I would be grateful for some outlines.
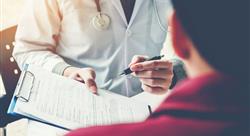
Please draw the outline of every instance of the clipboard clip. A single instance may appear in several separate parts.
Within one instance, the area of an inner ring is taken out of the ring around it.
[[[17,85],[17,90],[15,94],[15,97],[19,98],[17,99],[22,101],[24,102],[28,102],[30,98],[31,92],[34,85],[35,78],[34,74],[29,71],[24,71],[23,77],[22,75],[21,78],[20,82]]]

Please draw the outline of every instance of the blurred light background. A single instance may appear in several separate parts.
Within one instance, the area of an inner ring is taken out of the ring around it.
[[[21,13],[24,5],[25,0],[0,0],[0,31],[2,31],[11,27],[17,25]],[[5,93],[5,89],[3,83],[2,77],[0,71],[0,97],[2,97]],[[0,45],[1,45],[0,59],[3,59],[3,50],[6,48],[1,44]],[[2,35],[1,34],[0,41],[2,43],[3,39],[4,41],[3,37],[6,37]]]
[[[9,27],[16,25],[20,16],[21,11],[22,13],[23,6],[26,0],[0,0],[0,31]]]

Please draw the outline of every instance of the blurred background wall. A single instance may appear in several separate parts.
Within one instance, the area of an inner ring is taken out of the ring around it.
[[[14,60],[11,55],[14,43],[14,38],[16,26],[21,15],[26,0],[0,0],[0,77],[0,93],[2,93],[1,91],[5,91],[8,92],[5,96],[1,97],[1,94],[0,95],[0,128],[5,126],[9,123],[14,121],[18,119],[18,118],[11,116],[10,116],[6,114],[12,95],[11,95],[14,90],[17,79],[18,76],[13,76],[13,68],[18,69],[12,66],[16,66]],[[2,82],[3,79],[4,83]],[[4,88],[3,83],[5,86]]]
[[[20,15],[22,11],[24,4],[26,0],[0,0],[0,30],[2,30],[8,28],[17,24],[18,20],[20,17]]]

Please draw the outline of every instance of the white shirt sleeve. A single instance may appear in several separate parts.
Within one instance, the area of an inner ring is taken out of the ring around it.
[[[61,19],[59,4],[57,0],[28,0],[24,13],[18,25],[16,36],[16,44],[13,53],[13,55],[17,62],[21,70],[24,64],[33,64],[41,66],[47,70],[52,71],[55,66],[60,63],[60,64],[64,63],[67,65],[64,61],[60,56],[56,54],[56,48],[59,36],[60,27]]]
[[[172,44],[171,35],[171,28],[169,25],[168,28],[167,36],[162,49],[161,52],[161,54],[164,54],[164,58],[169,59],[167,60],[171,60],[178,59],[177,55],[176,55],[172,46],[173,42]]]

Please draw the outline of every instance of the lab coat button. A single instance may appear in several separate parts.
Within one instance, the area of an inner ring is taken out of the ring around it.
[[[127,32],[126,32],[128,37],[132,35],[132,31],[131,30],[127,30]]]

